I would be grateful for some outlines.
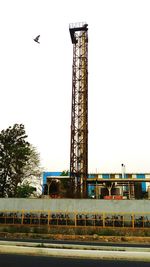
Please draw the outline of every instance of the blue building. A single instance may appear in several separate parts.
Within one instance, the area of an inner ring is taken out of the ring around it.
[[[103,198],[104,194],[108,194],[107,191],[106,185],[105,187],[102,182],[100,185],[100,181],[108,182],[113,180],[115,185],[115,188],[113,188],[111,193],[113,194],[124,195],[125,191],[128,199],[133,195],[133,199],[135,195],[143,196],[147,191],[149,185],[150,187],[150,173],[125,173],[124,176],[120,173],[103,173],[95,174],[93,173],[88,175],[88,178],[91,183],[89,181],[87,190],[88,194],[88,197],[95,198]],[[58,176],[60,180],[62,173],[63,172],[43,172],[43,194],[44,192],[44,187],[45,189],[48,184],[48,180],[51,178],[55,178],[56,180]],[[130,187],[128,182],[123,185],[125,186],[121,186],[117,184],[118,179],[124,180],[122,179],[132,182],[133,180],[134,184],[130,183]],[[92,180],[95,181],[96,180],[99,185],[95,186],[94,182],[92,184]],[[138,178],[146,181],[138,182]]]

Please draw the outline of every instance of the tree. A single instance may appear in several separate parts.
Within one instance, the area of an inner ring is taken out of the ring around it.
[[[24,172],[24,178],[23,182],[27,183],[25,182],[27,181],[30,185],[30,183],[39,186],[37,185],[41,184],[41,178],[42,168],[40,166],[40,156],[38,152],[37,153],[36,148],[31,145],[30,146],[30,156],[28,160],[28,164],[25,165],[23,170]]]
[[[29,183],[27,183],[19,186],[17,186],[16,194],[16,197],[21,198],[26,198],[30,196],[31,196],[31,193],[32,195],[35,189],[31,186],[30,187]]]
[[[59,175],[62,176],[68,176],[69,175],[69,171],[67,170],[63,170],[61,174]]]
[[[42,193],[41,176],[43,170],[42,169],[40,166],[40,156],[38,152],[37,153],[36,148],[31,145],[30,146],[30,156],[28,162],[29,163],[25,165],[23,170],[24,174],[22,185],[25,185],[25,187],[27,183],[30,187],[31,188],[36,188],[36,191],[34,191],[34,196],[35,196],[39,197]]]
[[[13,197],[17,196],[17,187],[21,184],[24,179],[33,175],[39,174],[39,156],[34,147],[26,140],[27,136],[25,132],[24,124],[14,124],[14,126],[7,129],[1,131],[0,136],[0,197],[6,197],[4,196]]]

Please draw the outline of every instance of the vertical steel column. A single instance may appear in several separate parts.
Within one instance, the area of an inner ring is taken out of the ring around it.
[[[72,42],[73,46],[73,61],[72,84],[72,99],[71,122],[71,134],[70,157],[70,177],[74,184],[74,188],[76,196],[81,197],[86,197],[87,194],[86,183],[88,172],[88,28],[86,23],[80,23],[76,24],[70,24],[69,27]]]

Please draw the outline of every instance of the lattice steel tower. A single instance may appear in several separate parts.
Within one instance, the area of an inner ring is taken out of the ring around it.
[[[76,23],[69,25],[69,29],[73,46],[73,59],[72,82],[72,99],[71,122],[71,135],[70,158],[70,177],[73,182],[76,195],[82,197],[86,197],[87,193],[86,183],[88,172],[88,23]]]

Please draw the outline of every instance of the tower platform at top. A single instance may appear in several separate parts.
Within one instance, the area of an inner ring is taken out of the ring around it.
[[[88,24],[85,22],[80,22],[78,23],[70,23],[69,25],[69,29],[71,37],[72,42],[73,44],[77,43],[77,41],[75,33],[78,31],[87,31],[88,29]]]

